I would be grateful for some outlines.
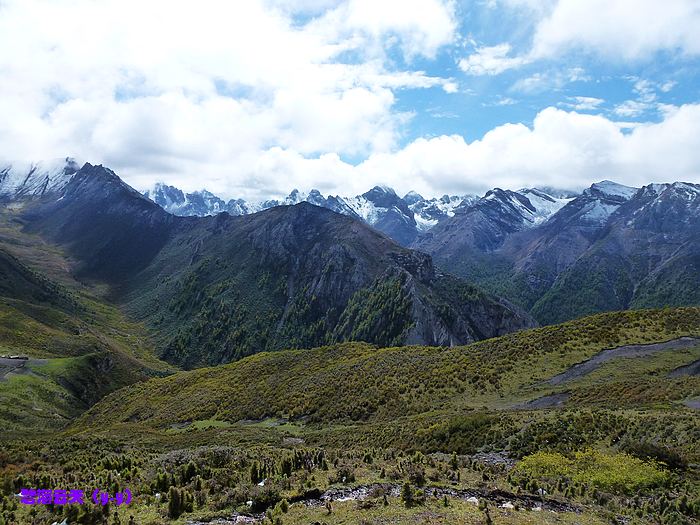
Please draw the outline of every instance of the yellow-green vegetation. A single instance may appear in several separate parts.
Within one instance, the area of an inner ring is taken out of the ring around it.
[[[0,436],[50,432],[63,427],[106,394],[128,384],[173,371],[173,367],[154,358],[150,340],[143,327],[127,320],[123,314],[69,276],[69,262],[57,251],[31,236],[15,236],[4,215],[0,215],[0,354],[27,356],[27,361],[5,361],[0,364]],[[45,277],[44,271],[56,278]]]
[[[570,458],[558,453],[539,452],[524,458],[515,469],[514,476],[521,475],[555,483],[562,479],[566,479],[602,490],[619,493],[633,493],[640,490],[665,486],[670,480],[670,473],[656,462],[637,458],[624,453],[608,454],[593,450],[575,452]]]
[[[78,428],[98,428],[124,421],[142,421],[153,427],[163,427],[173,423],[206,419],[235,421],[271,417],[300,418],[309,423],[381,421],[436,411],[468,410],[483,407],[509,408],[515,400],[551,391],[544,381],[603,350],[621,345],[670,340],[683,335],[700,335],[700,308],[634,311],[599,315],[555,326],[520,332],[462,347],[450,348],[411,347],[379,349],[368,344],[350,343],[316,349],[259,354],[229,365],[187,372],[134,385],[108,397],[82,418]],[[670,400],[698,394],[695,378],[672,379],[690,385],[668,393]],[[610,397],[603,400],[613,402],[618,398]]]
[[[235,446],[222,444],[176,448],[166,439],[156,446],[136,445],[122,440],[80,437],[49,443],[15,441],[0,451],[0,524],[63,521],[87,525],[118,522],[127,523],[131,516],[137,525],[181,524],[247,515],[260,524],[355,524],[359,523],[512,524],[603,524],[619,518],[636,523],[694,523],[693,516],[700,508],[700,500],[689,485],[679,482],[652,463],[621,454],[609,455],[596,452],[579,453],[569,458],[555,454],[531,456],[513,468],[510,463],[498,461],[502,456],[427,455],[394,449],[364,448],[339,449],[299,445],[283,447],[245,443]],[[96,488],[115,492],[128,488],[135,495],[130,507],[105,506],[29,507],[19,505],[13,495],[21,487],[53,488],[58,486],[83,489],[89,493]],[[621,482],[606,486],[607,473]],[[623,469],[624,475],[614,475],[617,468]]]
[[[431,498],[424,504],[406,508],[397,498],[391,499],[386,506],[380,498],[364,502],[345,501],[332,504],[332,509],[330,513],[323,507],[311,507],[301,504],[292,504],[287,513],[278,513],[273,519],[279,518],[279,522],[285,525],[307,525],[311,523],[323,523],[330,525],[382,524],[387,523],[399,525],[431,525],[435,524],[466,525],[482,525],[487,522],[485,511],[479,509],[477,505],[456,499],[448,499],[447,505],[440,499]],[[548,525],[552,524],[567,525],[602,525],[606,522],[600,517],[572,512],[557,513],[510,510],[492,507],[489,511],[491,522],[497,525]]]
[[[0,282],[0,346],[3,352],[26,354],[32,359],[0,378],[3,449],[0,453],[0,525],[61,522],[95,525],[109,523],[156,525],[209,519],[247,512],[264,524],[353,523],[504,523],[607,523],[619,516],[641,523],[691,523],[700,506],[696,496],[700,484],[692,465],[700,460],[700,429],[696,412],[681,402],[700,395],[697,376],[669,376],[670,371],[699,359],[699,348],[692,345],[639,358],[612,359],[588,374],[554,386],[546,381],[607,348],[700,335],[700,308],[685,308],[604,314],[454,348],[403,347],[381,348],[363,343],[347,343],[308,350],[261,353],[229,365],[158,377],[174,370],[154,357],[149,334],[102,298],[103,289],[87,288],[61,273],[62,255],[32,240],[13,252],[39,265],[45,252],[52,279],[10,255],[2,259],[9,277]],[[127,510],[89,505],[60,508],[20,506],[14,496],[21,487],[132,490],[137,498]],[[389,280],[372,295],[357,298],[352,314],[372,325],[371,311],[386,301],[396,301],[390,310],[405,308],[396,282]],[[531,407],[527,402],[549,394],[565,395],[562,407]],[[201,319],[201,329],[227,331],[235,320],[223,309],[220,326]],[[387,324],[386,341],[393,341],[407,326]],[[291,323],[307,314],[302,300],[290,314]],[[327,508],[321,497],[327,492],[336,500]]]

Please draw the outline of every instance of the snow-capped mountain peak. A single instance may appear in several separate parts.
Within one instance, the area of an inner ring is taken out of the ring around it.
[[[68,157],[54,160],[28,163],[9,162],[0,163],[0,199],[7,200],[29,197],[36,197],[62,190],[70,181],[75,173],[81,168],[74,158]]]

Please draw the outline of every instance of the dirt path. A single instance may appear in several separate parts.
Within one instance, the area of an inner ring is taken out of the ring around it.
[[[555,393],[547,395],[516,405],[514,408],[520,409],[531,410],[561,406],[570,398],[571,394],[568,392],[563,392],[561,393]]]
[[[700,339],[691,337],[683,337],[666,342],[642,345],[630,345],[609,349],[603,350],[591,358],[587,360],[572,366],[566,371],[551,378],[548,383],[554,385],[559,385],[564,383],[584,376],[594,371],[604,363],[616,358],[632,358],[643,357],[663,351],[683,349],[689,348],[700,345]]]
[[[700,375],[700,360],[697,360],[692,363],[679,367],[675,369],[669,373],[669,377],[694,376]]]
[[[4,380],[6,375],[13,373],[22,373],[26,363],[26,360],[12,359],[0,358],[0,381]]]

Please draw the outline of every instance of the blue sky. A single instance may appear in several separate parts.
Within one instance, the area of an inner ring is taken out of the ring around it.
[[[700,0],[277,0],[175,2],[159,0],[5,0],[0,3],[0,158],[27,161],[67,156],[107,165],[140,190],[162,180],[188,190],[207,188],[226,197],[261,199],[317,188],[327,194],[357,194],[376,184],[388,184],[401,193],[413,189],[427,195],[481,193],[492,187],[554,186],[579,189],[606,178],[630,185],[679,180],[700,183]]]
[[[550,106],[604,116],[624,122],[658,122],[664,117],[658,106],[664,104],[679,106],[700,100],[700,61],[696,55],[688,56],[676,49],[660,49],[631,60],[604,57],[585,49],[574,49],[562,56],[538,61],[496,74],[474,75],[459,69],[459,61],[481,47],[497,46],[505,42],[511,46],[510,56],[526,55],[530,49],[539,16],[526,8],[512,9],[490,5],[486,2],[462,2],[457,5],[456,12],[462,41],[442,49],[435,59],[421,59],[413,64],[430,75],[453,78],[459,83],[459,91],[451,95],[439,88],[433,88],[428,96],[420,90],[399,91],[397,109],[416,112],[409,130],[403,138],[406,143],[420,136],[435,136],[443,134],[460,134],[470,141],[480,138],[491,129],[508,122],[521,122],[530,126],[539,111]],[[391,57],[404,66],[400,52],[395,49]]]

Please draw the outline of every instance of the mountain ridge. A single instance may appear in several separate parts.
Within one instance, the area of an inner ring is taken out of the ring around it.
[[[690,283],[700,280],[700,186],[681,182],[647,185],[638,189],[604,181],[594,184],[543,222],[524,229],[524,212],[508,223],[502,221],[508,214],[502,211],[493,216],[483,213],[474,221],[467,215],[457,215],[419,238],[412,246],[433,255],[437,264],[523,306],[542,323],[556,322],[601,311],[641,307],[675,306],[700,304],[700,298]],[[479,242],[479,231],[485,236],[485,241]]]
[[[481,200],[476,195],[445,195],[441,197],[426,199],[416,192],[410,192],[400,198],[393,189],[385,186],[375,186],[363,194],[352,197],[331,196],[325,197],[317,190],[313,189],[306,194],[295,189],[283,200],[268,200],[256,203],[249,203],[241,199],[232,199],[226,202],[204,189],[187,194],[174,186],[158,183],[152,188],[142,193],[170,213],[183,216],[201,216],[214,215],[225,211],[233,215],[246,215],[281,205],[292,205],[304,201],[362,220],[405,246],[409,246],[423,233],[462,210]],[[538,207],[532,210],[533,215],[544,221],[561,206],[566,198],[552,197],[538,189],[522,189],[512,194],[536,194]]]
[[[517,307],[487,295],[459,279],[435,272],[430,256],[409,250],[355,218],[304,202],[291,206],[278,206],[252,215],[232,216],[226,213],[201,218],[173,216],[123,182],[112,170],[86,163],[58,193],[27,202],[20,215],[28,232],[39,234],[64,247],[78,262],[77,273],[86,279],[108,282],[112,288],[110,297],[154,331],[163,358],[186,367],[230,361],[258,351],[315,346],[331,341],[362,340],[384,344],[459,344],[531,326],[533,321]]]

